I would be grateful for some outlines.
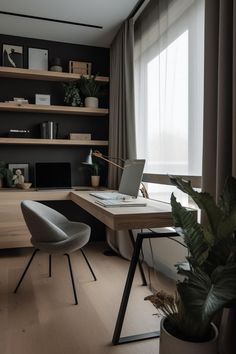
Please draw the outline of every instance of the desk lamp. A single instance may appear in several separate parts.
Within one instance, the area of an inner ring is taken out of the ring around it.
[[[123,162],[126,160],[122,160],[124,159],[113,157],[107,156],[102,154],[100,151],[96,150],[93,152],[91,148],[89,155],[87,157],[85,162],[83,163],[86,164],[91,165],[92,163],[92,156],[94,156],[101,159],[114,166],[123,170],[125,168],[112,161],[112,159],[120,160]],[[140,190],[141,192],[143,197],[148,199],[149,197],[148,193],[144,184],[141,181],[141,186]]]

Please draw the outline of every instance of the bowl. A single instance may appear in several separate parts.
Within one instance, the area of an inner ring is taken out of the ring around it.
[[[27,182],[20,184],[16,184],[16,187],[20,189],[29,189],[31,187],[32,183],[25,183]]]

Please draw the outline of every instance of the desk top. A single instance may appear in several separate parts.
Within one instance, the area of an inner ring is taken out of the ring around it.
[[[139,206],[135,207],[127,206],[129,207],[115,207],[109,208],[101,206],[95,202],[98,199],[90,195],[90,192],[86,191],[78,191],[80,192],[72,191],[69,198],[84,209],[113,230],[122,230],[146,228],[163,227],[173,226],[173,221],[171,213],[171,208],[170,204],[158,201],[155,201],[142,198],[137,198],[141,201],[145,201],[147,205],[143,207]]]

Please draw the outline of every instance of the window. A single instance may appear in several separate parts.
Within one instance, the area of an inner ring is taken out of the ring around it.
[[[203,102],[203,72],[204,50],[204,0],[161,0],[159,1],[150,1],[150,5],[136,22],[135,29],[135,89],[136,111],[136,134],[137,154],[138,158],[146,158],[145,173],[164,174],[192,175],[201,176],[202,168]],[[149,191],[154,188],[149,185]]]

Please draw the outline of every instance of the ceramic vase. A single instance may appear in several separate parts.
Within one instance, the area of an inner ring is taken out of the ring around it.
[[[94,187],[98,187],[100,182],[100,176],[91,176],[91,185]]]
[[[213,323],[211,324],[214,332],[214,336],[211,340],[204,342],[191,342],[182,340],[177,338],[172,335],[166,330],[164,325],[165,323],[165,318],[162,318],[160,326],[160,349],[159,354],[197,354],[217,354],[218,352],[217,348],[218,344],[218,331],[216,327]]]
[[[98,108],[98,98],[96,97],[86,97],[85,100],[85,107],[94,108]]]

